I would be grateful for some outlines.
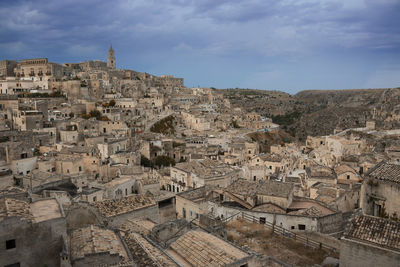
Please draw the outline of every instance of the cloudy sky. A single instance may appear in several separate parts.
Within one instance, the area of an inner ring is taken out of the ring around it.
[[[77,62],[93,59],[105,60],[111,42],[116,54],[117,68],[126,68],[158,75],[169,74],[185,78],[185,85],[222,88],[255,88],[273,90],[282,90],[293,93],[306,89],[327,89],[400,87],[400,0],[160,0],[33,0],[29,1],[11,0],[0,0],[0,59],[19,59],[45,57],[54,62]]]

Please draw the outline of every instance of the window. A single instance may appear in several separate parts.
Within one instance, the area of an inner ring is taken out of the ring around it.
[[[125,194],[127,197],[128,192],[127,187],[125,190]]]
[[[82,171],[82,167],[80,166],[78,168],[80,173]]]
[[[347,175],[347,179],[350,179],[350,175]]]
[[[256,181],[256,176],[255,177],[254,175],[253,180]]]
[[[10,239],[12,240],[6,240],[6,248],[7,250],[11,249],[16,248],[16,240],[14,239]]]
[[[302,224],[299,224],[298,227],[299,230],[305,230],[306,228],[306,226]]]
[[[96,202],[97,199],[95,195],[93,198],[93,202]]]
[[[186,211],[184,207],[182,210],[183,214],[182,212],[184,218],[186,218]]]
[[[266,218],[264,217],[260,217],[259,220],[260,225],[261,224],[265,224],[266,222]]]

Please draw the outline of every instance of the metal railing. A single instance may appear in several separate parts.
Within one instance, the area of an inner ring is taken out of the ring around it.
[[[269,222],[265,221],[260,222],[260,218],[242,212],[241,216],[240,217],[251,223],[256,223],[264,225],[268,229],[272,230],[273,234],[279,235],[297,242],[301,243],[306,246],[316,249],[323,249],[329,252],[336,253],[338,253],[337,249],[334,247],[322,242],[311,239],[300,234],[286,229],[282,227],[276,225]]]

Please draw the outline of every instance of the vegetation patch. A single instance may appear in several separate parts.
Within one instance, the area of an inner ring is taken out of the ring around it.
[[[285,126],[293,124],[295,122],[301,117],[302,113],[298,111],[292,111],[294,112],[287,113],[284,115],[280,115],[272,116],[272,122],[283,126],[284,124]]]
[[[170,134],[174,134],[175,132],[174,124],[175,122],[175,117],[171,115],[155,123],[150,129],[151,132],[160,133],[167,135]]]
[[[153,160],[151,160],[146,157],[142,155],[141,157],[141,161],[140,162],[141,166],[153,168],[158,167],[158,168],[163,167],[165,167],[174,166],[176,163],[174,159],[167,156],[158,156]]]

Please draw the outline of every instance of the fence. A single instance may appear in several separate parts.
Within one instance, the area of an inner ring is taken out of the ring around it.
[[[319,242],[299,234],[288,230],[279,226],[273,224],[269,222],[261,220],[258,218],[254,216],[242,212],[240,217],[250,222],[255,223],[263,224],[266,228],[268,228],[272,230],[273,234],[276,234],[303,244],[307,246],[311,247],[315,249],[323,249],[330,252],[334,253],[338,253],[336,248],[322,242]]]

